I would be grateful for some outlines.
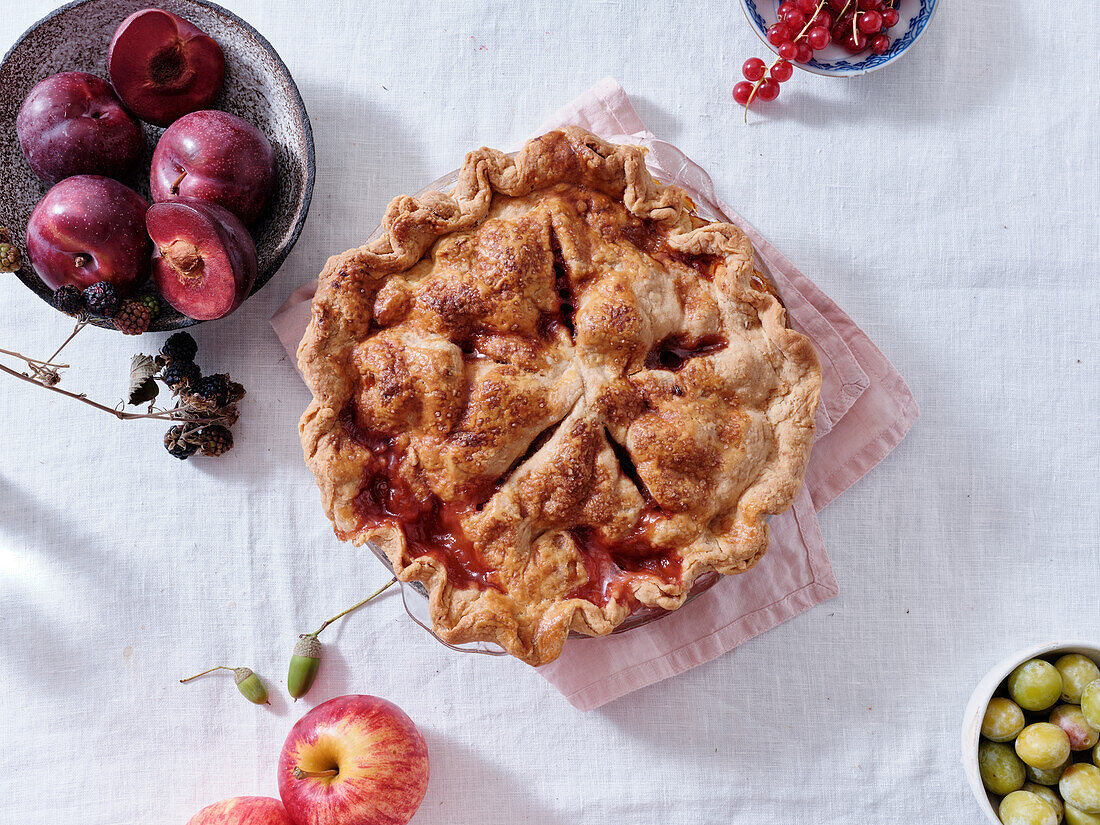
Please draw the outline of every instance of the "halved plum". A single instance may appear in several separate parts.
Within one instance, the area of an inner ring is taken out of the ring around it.
[[[254,242],[239,218],[224,208],[195,198],[179,198],[170,202],[154,204],[146,213],[146,225],[155,247],[152,262],[153,280],[162,297],[184,315],[197,320],[211,320],[223,317],[238,308],[250,292],[257,275],[257,260]]]
[[[214,40],[188,21],[168,11],[150,8],[134,12],[119,25],[110,43],[108,54],[108,73],[116,92],[128,108],[140,119],[159,126],[166,126],[185,114],[210,107],[221,91],[225,75],[225,60],[221,47]]]

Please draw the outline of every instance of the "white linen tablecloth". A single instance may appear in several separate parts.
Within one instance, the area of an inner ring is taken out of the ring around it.
[[[160,446],[163,423],[124,422],[0,375],[0,399],[0,713],[0,823],[183,823],[204,804],[235,794],[277,794],[273,765],[288,728],[311,704],[347,692],[377,693],[399,703],[425,731],[432,759],[432,782],[416,823],[565,823],[577,821],[972,823],[979,819],[957,761],[958,726],[965,698],[987,668],[1014,648],[1056,637],[1100,638],[1098,523],[1100,289],[1095,255],[1100,207],[1098,78],[1092,58],[1066,45],[1065,28],[1026,4],[943,2],[928,34],[901,63],[859,80],[797,76],[745,126],[729,95],[745,57],[765,54],[733,0],[686,4],[629,2],[388,4],[225,1],[277,47],[300,84],[315,129],[319,172],[309,223],[281,274],[232,318],[197,329],[203,369],[229,372],[248,387],[234,451],[221,460],[174,461]],[[327,661],[309,700],[290,705],[281,687],[293,640],[386,580],[383,570],[334,539],[298,446],[296,422],[309,397],[267,323],[272,311],[331,254],[363,241],[391,196],[420,189],[479,145],[511,146],[565,102],[606,74],[619,78],[652,131],[676,143],[711,172],[720,193],[863,327],[913,387],[923,419],[896,452],[820,516],[841,596],[703,666],[584,715],[521,663],[449,653],[407,619],[392,596],[326,630]],[[64,385],[110,403],[122,395],[130,355],[158,347],[164,335],[135,339],[89,329],[73,344]],[[47,356],[71,326],[10,277],[0,280],[0,347]],[[271,708],[250,707],[225,676],[182,686],[176,680],[215,664],[252,666],[273,687]],[[53,6],[49,1],[7,3],[0,49]],[[1074,32],[1100,28],[1100,6],[1074,4]]]

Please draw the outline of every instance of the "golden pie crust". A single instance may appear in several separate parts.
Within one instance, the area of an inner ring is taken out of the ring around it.
[[[314,398],[299,424],[304,451],[338,535],[358,545],[371,540],[384,550],[399,578],[427,586],[434,631],[447,642],[492,641],[533,666],[557,659],[569,632],[606,635],[639,607],[678,608],[700,574],[739,574],[757,563],[768,547],[766,516],[788,509],[802,482],[813,439],[822,374],[810,340],[787,327],[786,312],[769,283],[754,269],[752,244],[735,225],[702,221],[681,188],[657,184],[646,169],[643,149],[608,143],[579,128],[565,128],[529,141],[515,158],[485,147],[467,155],[453,192],[395,198],[386,210],[381,237],[327,261],[297,357]]]

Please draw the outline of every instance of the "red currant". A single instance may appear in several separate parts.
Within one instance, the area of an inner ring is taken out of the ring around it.
[[[860,15],[857,24],[859,31],[867,34],[871,34],[880,31],[883,25],[883,20],[882,16],[878,11],[867,11]]]
[[[795,0],[795,4],[800,12],[807,16],[811,16],[817,9],[818,3],[814,0]]]
[[[870,43],[872,52],[876,54],[884,54],[890,47],[891,43],[889,37],[884,34],[880,34],[871,39]]]
[[[813,22],[814,26],[819,26],[824,28],[827,30],[831,30],[834,21],[832,15],[828,12],[824,10],[818,13]]]
[[[833,12],[838,14],[842,12],[844,8],[848,5],[848,0],[826,0],[826,4]]]
[[[763,60],[756,57],[752,57],[745,61],[742,68],[743,76],[749,81],[757,81],[764,77],[766,70],[766,66]]]
[[[793,39],[794,34],[789,27],[782,23],[778,23],[771,26],[768,31],[768,40],[773,46],[778,46]]]
[[[895,9],[889,8],[882,12],[883,25],[886,29],[892,27],[898,23],[900,18],[899,12]]]
[[[842,44],[846,50],[852,54],[856,54],[862,51],[867,47],[868,41],[867,36],[861,32],[850,33],[850,31],[844,39]]]
[[[882,4],[882,0],[858,0],[857,5],[858,9],[865,11],[878,10]]]
[[[786,13],[781,20],[796,33],[800,31],[805,24],[806,20],[805,16],[799,10],[791,10]]]
[[[828,46],[831,41],[831,36],[827,28],[816,26],[808,30],[806,36],[806,40],[811,48],[815,50],[820,50]]]
[[[786,60],[781,59],[772,66],[770,72],[771,77],[779,83],[783,83],[790,79],[793,73],[793,67],[791,63]]]
[[[761,82],[757,90],[757,95],[761,100],[768,101],[774,100],[778,96],[780,89],[779,85],[775,80],[768,78]]]
[[[808,63],[813,57],[813,49],[804,40],[796,43],[796,48],[795,61],[799,63]]]
[[[792,61],[797,53],[797,47],[793,42],[788,41],[777,47],[777,52],[781,58]]]
[[[789,1],[781,3],[777,10],[777,15],[780,20],[787,12],[793,10],[797,10],[797,4]]]
[[[741,105],[747,105],[753,92],[753,84],[746,81],[741,81],[736,84],[733,89],[733,97],[736,102]]]

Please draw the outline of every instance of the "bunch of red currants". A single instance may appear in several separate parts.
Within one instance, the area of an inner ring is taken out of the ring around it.
[[[792,62],[808,63],[815,53],[836,42],[854,55],[868,48],[875,54],[885,53],[892,45],[887,31],[899,22],[899,13],[895,6],[898,0],[786,0],[777,8],[778,21],[768,29],[767,38],[780,56],[770,68],[759,58],[748,58],[742,68],[744,80],[736,84],[733,91],[734,101],[746,107],[754,100],[772,101],[779,95],[780,85],[793,75]]]

